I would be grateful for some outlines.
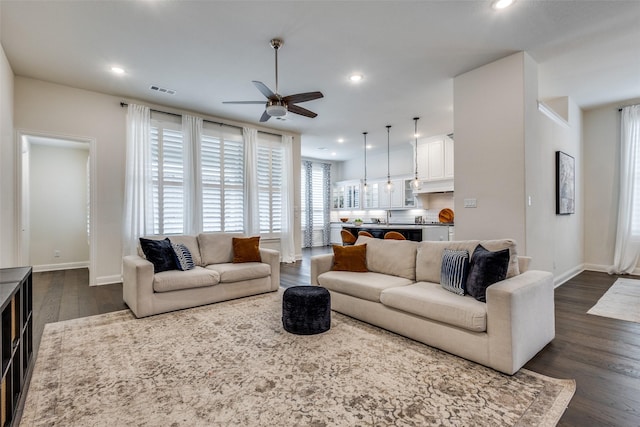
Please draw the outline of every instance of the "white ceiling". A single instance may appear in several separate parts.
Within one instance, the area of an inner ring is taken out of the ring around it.
[[[640,98],[640,0],[546,0],[519,0],[509,9],[495,12],[486,0],[398,1],[174,1],[148,0],[124,1],[24,1],[1,0],[1,42],[15,74],[232,119],[257,123],[264,107],[257,105],[222,105],[222,101],[263,99],[251,82],[256,79],[274,88],[274,56],[268,40],[281,36],[285,43],[279,54],[281,95],[320,90],[326,97],[300,105],[319,114],[315,120],[291,114],[283,121],[269,120],[270,127],[302,132],[302,156],[338,160],[350,159],[362,155],[362,131],[369,131],[368,141],[375,150],[386,149],[386,125],[391,123],[391,144],[404,144],[413,138],[413,116],[420,116],[419,132],[426,136],[453,132],[453,80],[455,76],[524,49],[539,63],[540,97],[570,96],[582,108]],[[178,91],[174,96],[148,90],[152,84]],[[356,71],[365,75],[360,84],[349,83],[348,76]],[[109,71],[116,64],[127,71],[119,77]]]

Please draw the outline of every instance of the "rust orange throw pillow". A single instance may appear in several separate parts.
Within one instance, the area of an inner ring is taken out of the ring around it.
[[[347,246],[333,245],[334,257],[334,264],[332,270],[337,271],[366,272],[368,271],[366,263],[366,244],[361,245]]]
[[[233,252],[233,263],[257,262],[261,262],[261,258],[259,250],[259,242],[260,236],[254,236],[256,237],[242,238],[232,238]]]

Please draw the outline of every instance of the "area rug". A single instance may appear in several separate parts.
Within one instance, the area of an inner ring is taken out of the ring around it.
[[[437,425],[442,426],[550,426],[556,424],[575,391],[575,381],[553,379],[523,369],[511,377],[334,312],[330,330],[320,335],[302,336],[285,333],[281,321],[282,292],[269,294],[139,319],[124,311],[50,324],[45,327],[21,422],[22,426],[323,426]]]
[[[619,278],[599,300],[587,313],[599,316],[640,323],[640,280]]]

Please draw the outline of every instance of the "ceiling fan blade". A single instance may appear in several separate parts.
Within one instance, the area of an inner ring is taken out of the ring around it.
[[[267,114],[266,110],[265,110],[262,115],[260,119],[260,122],[264,122],[268,121],[271,116],[268,114]]]
[[[259,104],[264,105],[265,103],[265,101],[224,101],[223,104]]]
[[[301,93],[292,95],[284,97],[283,101],[289,104],[292,103],[297,103],[309,101],[324,97],[322,93],[318,91],[314,92]]]
[[[295,105],[290,105],[292,104],[288,105],[288,110],[289,112],[312,118],[314,118],[318,115],[315,113],[302,107]]]
[[[252,81],[252,82],[261,93],[268,99],[276,99],[277,95],[273,92],[263,83],[259,81]]]

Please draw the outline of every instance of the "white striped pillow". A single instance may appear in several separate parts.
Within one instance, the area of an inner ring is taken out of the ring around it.
[[[176,263],[179,269],[183,271],[189,270],[195,268],[195,264],[192,257],[191,253],[187,247],[183,244],[179,243],[171,243],[173,250],[175,254]]]
[[[446,290],[459,295],[465,295],[465,287],[467,276],[469,269],[469,254],[467,250],[458,250],[444,249],[442,257],[442,262],[440,284]]]

